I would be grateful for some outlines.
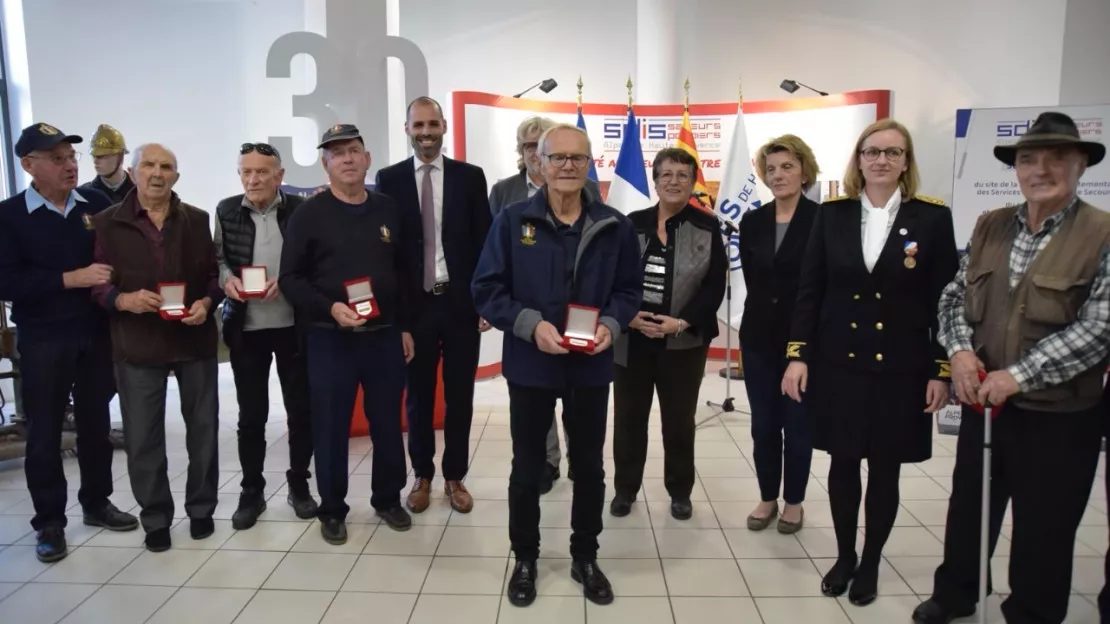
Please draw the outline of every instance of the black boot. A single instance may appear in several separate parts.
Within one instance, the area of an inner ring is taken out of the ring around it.
[[[309,489],[307,478],[303,477],[294,477],[290,476],[287,481],[288,487],[287,503],[293,508],[296,516],[301,519],[311,519],[316,517],[318,510],[318,505],[312,496]]]
[[[235,530],[245,530],[249,529],[255,525],[259,517],[266,509],[266,502],[262,492],[258,490],[245,490],[241,493],[237,510],[233,513],[232,520],[232,525]]]

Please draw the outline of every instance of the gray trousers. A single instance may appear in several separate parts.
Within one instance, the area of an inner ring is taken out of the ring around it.
[[[555,467],[559,467],[561,459],[560,443],[558,433],[558,423],[560,419],[553,418],[551,427],[547,435],[546,444],[547,442],[547,463]],[[569,436],[564,430],[565,442],[569,449]]]
[[[180,405],[186,428],[186,448],[188,455],[185,509],[190,519],[211,519],[217,504],[218,476],[218,368],[216,358],[152,367],[116,363],[115,370],[123,422],[125,430],[128,471],[133,494],[141,509],[140,518],[146,532],[171,527],[175,512],[167,470],[165,423],[168,374],[172,371],[179,385]]]

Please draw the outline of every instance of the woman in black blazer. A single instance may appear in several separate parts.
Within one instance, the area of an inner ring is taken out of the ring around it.
[[[848,196],[829,200],[819,209],[803,264],[787,356],[789,362],[781,390],[800,402],[804,393],[815,421],[815,447],[830,452],[828,484],[839,558],[822,580],[822,593],[837,597],[847,591],[852,604],[867,605],[876,599],[879,563],[898,511],[900,465],[930,459],[933,428],[931,414],[947,403],[949,370],[946,352],[936,340],[938,298],[959,267],[951,212],[941,201],[916,195],[918,176],[911,137],[903,125],[887,118],[866,128],[855,146],[843,184]],[[866,536],[861,557],[856,554],[857,522],[862,492],[859,466],[865,457],[868,462],[868,482],[865,508]]]
[[[786,346],[805,246],[819,205],[803,195],[815,184],[819,169],[812,151],[806,143],[794,135],[785,135],[772,140],[760,148],[757,157],[757,173],[775,196],[773,201],[745,214],[740,223],[739,245],[742,271],[747,292],[740,329],[741,354],[752,421],[753,456],[762,501],[747,519],[748,529],[758,531],[767,528],[780,512],[778,504],[780,484],[784,503],[777,526],[779,533],[790,534],[802,529],[804,515],[802,507],[809,477],[812,449],[812,439],[805,404],[791,400],[781,392],[781,382],[787,363],[783,355]]]

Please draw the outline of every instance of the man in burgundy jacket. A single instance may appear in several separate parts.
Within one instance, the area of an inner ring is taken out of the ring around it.
[[[178,178],[176,157],[165,147],[154,144],[136,148],[130,174],[137,187],[118,204],[92,218],[97,234],[95,259],[114,267],[111,283],[94,288],[94,297],[109,312],[114,366],[126,439],[129,475],[134,495],[141,508],[140,520],[146,533],[145,547],[155,553],[169,549],[174,507],[166,466],[166,382],[171,371],[179,386],[181,411],[185,421],[188,468],[185,501],[192,539],[204,539],[214,532],[212,517],[217,503],[218,456],[217,329],[212,312],[223,297],[216,254],[207,213],[180,201],[172,189]],[[176,313],[169,307],[176,302],[181,306]],[[176,287],[184,297],[171,294]]]

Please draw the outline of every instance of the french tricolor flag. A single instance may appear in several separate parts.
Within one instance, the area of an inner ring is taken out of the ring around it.
[[[650,192],[640,140],[640,127],[630,106],[621,145],[614,171],[614,176],[609,188],[606,203],[624,214],[651,207]]]

